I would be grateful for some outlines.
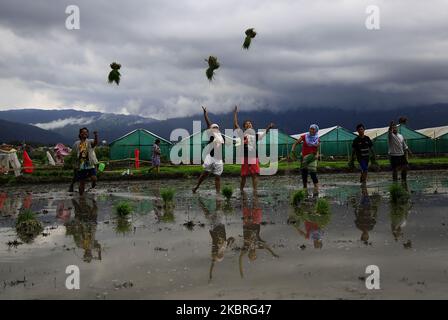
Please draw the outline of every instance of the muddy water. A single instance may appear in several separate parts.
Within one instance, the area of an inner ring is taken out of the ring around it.
[[[289,197],[298,187],[298,178],[293,176],[261,178],[257,197],[249,187],[245,196],[236,191],[239,179],[223,179],[223,185],[232,185],[236,190],[229,202],[213,193],[213,181],[207,181],[197,195],[191,195],[192,180],[104,184],[100,183],[96,191],[83,198],[65,192],[66,185],[40,186],[0,189],[0,299],[44,299],[48,298],[125,299],[308,299],[448,298],[448,172],[412,173],[408,185],[412,199],[399,205],[391,205],[388,192],[389,175],[373,174],[366,189],[360,188],[357,175],[321,175],[322,189],[319,197],[329,200],[330,214],[315,215],[313,199],[308,200],[298,209],[291,208]],[[36,212],[45,229],[33,239],[25,238],[16,232],[15,225],[18,213],[28,208]],[[380,290],[368,290],[365,285],[366,269],[371,264],[380,268]],[[67,290],[65,284],[69,264],[80,268],[80,290]],[[127,218],[117,219],[114,207],[123,200],[133,205],[133,213]],[[165,187],[176,188],[174,206],[164,207],[159,190]]]

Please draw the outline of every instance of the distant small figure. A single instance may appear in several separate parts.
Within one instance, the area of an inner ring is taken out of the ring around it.
[[[160,143],[161,142],[160,139],[156,139],[152,149],[152,166],[149,171],[150,172],[154,169],[157,174],[159,174],[160,170],[160,162],[161,162],[160,158],[161,154]]]

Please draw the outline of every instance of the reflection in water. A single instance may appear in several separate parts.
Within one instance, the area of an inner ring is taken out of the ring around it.
[[[403,236],[403,231],[402,229],[406,226],[407,220],[408,215],[412,207],[412,203],[409,197],[400,202],[396,203],[390,202],[390,209],[391,229],[394,240],[397,241]]]
[[[361,197],[359,201],[354,200],[352,203],[355,211],[355,224],[357,228],[361,231],[361,241],[367,244],[370,237],[369,232],[372,231],[376,224],[377,220],[377,213],[381,198],[378,194],[370,196],[367,189],[365,185],[362,185]]]
[[[7,193],[3,192],[0,195],[0,216],[16,216],[23,210],[31,208],[32,198],[32,193],[27,193],[22,200],[20,197],[9,197]]]
[[[270,247],[265,241],[261,239],[260,234],[260,228],[262,217],[262,210],[258,202],[258,197],[255,192],[253,196],[252,206],[249,206],[246,192],[242,192],[242,197],[243,223],[243,234],[244,244],[241,250],[239,258],[239,262],[240,274],[243,278],[243,256],[247,253],[250,261],[254,261],[257,257],[256,250],[259,249],[265,249],[273,256],[278,258],[279,257]]]
[[[295,208],[295,209],[288,219],[288,223],[292,225],[298,232],[301,235],[307,240],[311,239],[313,241],[313,245],[315,249],[322,249],[323,245],[324,228],[328,225],[331,220],[331,212],[324,214],[318,214],[316,211],[316,200],[318,199],[313,198],[302,202],[299,207]],[[301,227],[302,221],[303,223],[303,227]]]
[[[57,219],[62,221],[65,222],[69,221],[69,220],[71,216],[71,208],[67,208],[65,207],[65,203],[64,201],[60,201],[57,203],[56,210],[56,217]]]
[[[101,246],[96,239],[97,217],[97,212],[98,210],[96,202],[94,198],[85,196],[77,199],[71,199],[75,210],[75,216],[73,220],[65,224],[67,235],[72,235],[76,246],[84,250],[83,260],[86,262],[90,262],[94,259],[101,260]],[[97,251],[97,257],[93,257],[93,251]]]
[[[199,205],[208,221],[210,230],[209,231],[212,240],[211,255],[211,264],[209,272],[209,280],[212,279],[214,267],[216,262],[221,262],[224,258],[225,253],[226,249],[230,247],[234,243],[235,239],[232,237],[227,238],[225,224],[223,223],[222,200],[216,198],[216,201],[214,209],[210,210],[204,202],[203,198],[199,198]]]

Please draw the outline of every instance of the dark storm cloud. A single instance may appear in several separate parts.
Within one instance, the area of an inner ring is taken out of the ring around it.
[[[346,108],[383,108],[448,101],[448,36],[446,32],[448,17],[445,0],[434,0],[431,5],[417,0],[386,1],[334,0],[299,1],[295,0],[275,1],[198,1],[110,1],[50,1],[1,0],[0,5],[0,35],[3,44],[0,48],[0,109],[26,107],[58,108],[65,107],[112,112],[122,112],[162,118],[189,115],[204,103],[214,112],[226,112],[236,103],[246,110],[259,108],[280,109],[313,106],[336,106]],[[381,30],[370,31],[365,28],[365,8],[372,3],[381,9]],[[69,5],[79,5],[81,12],[81,30],[65,30],[65,8]],[[221,63],[214,84],[205,79],[205,59],[210,54],[217,55]],[[117,60],[122,64],[122,82],[119,87],[108,85],[106,79],[110,62]],[[255,26],[259,33],[248,53],[241,50],[244,29]]]

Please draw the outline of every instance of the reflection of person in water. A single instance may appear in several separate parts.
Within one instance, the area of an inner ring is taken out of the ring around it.
[[[308,201],[303,202],[299,207],[295,209],[288,219],[288,223],[292,225],[298,232],[301,235],[307,240],[311,239],[313,241],[313,245],[315,249],[323,249],[323,243],[324,229],[328,224],[331,220],[331,212],[324,214],[318,214],[316,211],[316,198]],[[304,230],[300,227],[302,221],[303,223]]]
[[[56,210],[56,218],[65,222],[69,220],[71,215],[71,210],[70,208],[66,208],[65,205],[64,201],[59,201],[61,202],[58,202]]]
[[[222,200],[216,198],[216,205],[214,210],[210,210],[204,202],[203,199],[199,198],[199,204],[203,211],[210,225],[210,229],[209,232],[212,240],[211,257],[211,263],[209,275],[209,280],[213,279],[212,278],[213,270],[216,262],[221,262],[224,258],[225,253],[226,249],[230,247],[234,243],[235,239],[232,237],[227,238],[226,233],[225,225],[223,222],[222,204]]]
[[[364,184],[362,187],[362,194],[359,203],[354,203],[355,215],[355,224],[357,228],[361,231],[361,241],[367,243],[369,239],[369,232],[372,231],[376,223],[378,204],[378,197],[370,197],[367,189]]]
[[[261,239],[260,234],[260,228],[262,217],[262,210],[259,205],[258,201],[258,197],[255,193],[253,196],[252,207],[248,206],[247,195],[244,191],[242,195],[243,223],[243,234],[244,244],[241,250],[239,260],[240,274],[243,278],[243,256],[247,253],[250,261],[254,261],[257,257],[256,250],[259,249],[264,249],[268,251],[271,255],[278,258],[279,257],[270,247],[265,241]]]
[[[94,259],[101,260],[101,246],[95,238],[97,225],[97,214],[98,208],[95,199],[92,197],[80,197],[78,200],[72,199],[72,201],[75,211],[75,215],[74,219],[66,224],[66,231],[67,235],[73,235],[76,246],[84,250],[83,260],[86,262],[90,262]],[[95,249],[97,252],[97,257],[92,256]]]
[[[391,203],[390,206],[391,231],[395,241],[397,241],[403,237],[403,229],[406,225],[407,221],[407,218],[412,206],[411,202],[408,200],[402,203]]]
[[[3,192],[4,193],[0,193],[0,215],[7,216],[14,216],[18,215],[20,211],[32,208],[31,207],[32,201],[32,194],[27,192],[22,201],[19,197],[8,197],[8,194]]]

